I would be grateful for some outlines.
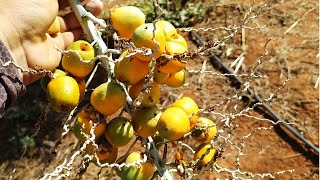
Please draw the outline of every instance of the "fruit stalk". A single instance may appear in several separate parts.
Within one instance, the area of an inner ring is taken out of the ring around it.
[[[80,0],[68,0],[68,1],[76,16],[85,34],[86,34],[89,41],[96,41],[98,45],[98,54],[101,55],[102,55],[106,53],[108,48],[107,47],[103,40],[94,24],[94,22],[88,17],[92,17],[93,15],[85,10],[85,9],[81,3]]]
[[[163,162],[161,158],[157,149],[156,148],[153,140],[152,137],[149,136],[148,138],[143,138],[144,143],[146,144],[146,148],[147,152],[151,156],[152,160],[158,171],[160,176],[161,176],[161,179],[172,180],[173,178],[171,174],[169,172],[165,167],[165,162]]]

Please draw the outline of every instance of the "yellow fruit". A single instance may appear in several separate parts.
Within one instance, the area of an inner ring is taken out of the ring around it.
[[[158,127],[157,125],[160,117],[162,113],[162,111],[155,106],[153,107],[142,108],[137,110],[132,113],[132,125],[137,135],[141,136],[142,137],[146,137],[154,135],[158,129]]]
[[[75,79],[69,76],[60,76],[48,82],[47,90],[47,94],[49,102],[53,110],[57,111],[58,112],[68,112],[75,108],[76,106],[79,102],[80,93],[79,91],[79,87]]]
[[[46,76],[42,78],[41,77],[40,84],[42,89],[46,92],[47,92],[47,86],[48,84],[51,80],[51,78],[47,76]],[[55,69],[53,73],[53,78],[55,78],[59,76],[63,76],[67,75],[67,73],[59,69]]]
[[[200,142],[205,143],[209,143],[214,137],[217,133],[217,129],[213,122],[207,118],[199,117],[196,122],[194,127],[195,129],[192,133],[192,137],[199,141]]]
[[[90,120],[89,113],[83,110],[78,114],[78,116],[74,125],[72,128],[72,132],[73,131],[75,136],[80,140],[78,141],[85,141],[86,139],[84,135],[82,133],[89,135],[92,127],[92,122]]]
[[[194,114],[196,114],[199,110],[198,106],[195,101],[192,98],[185,96],[180,99],[174,102],[171,106],[174,107],[178,107],[185,111],[185,112],[188,116],[189,117]]]
[[[141,95],[142,97],[141,102],[141,106],[146,107],[151,107],[156,105],[160,98],[160,88],[158,84],[159,83],[153,82],[152,84],[149,92],[146,92]],[[142,91],[143,89],[144,80],[143,80],[138,83],[133,85],[129,88],[129,94],[132,99],[136,99]]]
[[[149,48],[151,49],[153,54],[150,55],[144,55],[140,53],[136,54],[135,56],[139,59],[145,61],[150,61],[152,55],[156,59],[160,57],[161,55],[165,50],[166,39],[164,34],[160,27],[156,25],[156,28],[154,32],[154,27],[153,23],[147,23],[139,26],[134,32],[131,40],[136,47],[139,48],[146,47],[144,48]],[[155,35],[153,42],[153,30]]]
[[[137,165],[135,165],[131,167],[126,167],[122,168],[120,173],[121,177],[121,179],[128,180],[149,180],[152,176],[155,170],[155,169],[153,164],[149,162],[144,162],[146,163],[142,163],[140,167]],[[129,156],[128,156],[125,161],[126,164],[130,164],[135,163],[142,160],[143,158],[143,157],[140,152],[137,151],[130,153]]]
[[[159,20],[161,21],[156,22],[156,26],[157,24],[162,30],[163,31],[167,41],[169,41],[178,34],[176,29],[170,22],[163,20]]]
[[[169,140],[177,140],[181,138],[185,134],[190,131],[190,124],[189,119],[187,115],[181,108],[175,107],[169,107],[169,108],[165,110],[161,116],[159,121],[158,123],[159,127],[158,131],[161,137],[162,137]]]
[[[209,162],[213,160],[216,150],[213,148],[211,144],[201,144],[196,150],[194,156],[194,160],[199,160],[199,163],[204,166],[208,164]],[[203,155],[205,156],[203,157],[202,157]],[[208,154],[207,152],[208,150]],[[207,154],[205,155],[203,154]]]
[[[189,118],[190,122],[190,128],[192,129],[194,126],[196,122],[199,117],[197,115],[193,115]]]
[[[158,68],[158,67],[157,65],[154,69],[153,76],[154,74],[154,79],[157,83],[161,84],[165,83],[165,81],[169,78],[170,74],[169,73],[165,73],[161,72]]]
[[[129,85],[135,84],[142,80],[149,71],[149,67],[148,62],[139,60],[135,57],[125,57],[125,58],[121,60],[122,61],[116,63],[115,68],[115,77],[120,81],[124,83],[131,84]]]
[[[83,99],[85,95],[86,85],[86,83],[84,79],[82,78],[76,78],[77,83],[78,83],[80,94],[79,102],[81,102]]]
[[[134,132],[131,122],[128,119],[124,117],[117,117],[113,119],[107,124],[105,135],[106,139],[113,145],[118,147],[123,146],[129,143],[132,138],[133,138]]]
[[[188,45],[187,42],[184,37],[179,34],[176,34],[176,35],[168,41],[173,42],[174,42],[179,44],[183,46],[187,49],[188,49]]]
[[[175,163],[180,164],[184,162],[184,156],[182,151],[180,150],[176,151],[176,152],[174,156],[175,159]]]
[[[49,35],[53,35],[59,33],[60,31],[60,25],[58,17],[57,16],[49,28],[47,32]]]
[[[99,112],[104,115],[109,115],[113,114],[118,110],[125,105],[126,101],[126,95],[122,87],[118,84],[114,82],[110,82],[108,83],[104,83],[95,88],[92,93],[90,98],[90,102],[93,107]]]
[[[164,56],[161,56],[158,61],[159,69],[161,72],[166,73],[175,73],[180,71],[185,68],[186,62],[186,60],[170,59]],[[166,44],[166,53],[167,55],[171,55],[182,54],[187,52],[187,49],[183,46],[177,43],[168,41]]]
[[[95,121],[90,117],[90,113],[84,110],[82,110],[78,115],[78,116],[74,125],[72,128],[73,131],[75,136],[80,140],[78,141],[85,141],[86,139],[86,138],[82,133],[86,134],[88,137],[92,137],[91,136],[90,132],[93,125],[93,121]],[[106,123],[102,122],[96,126],[94,130],[95,138],[96,139],[100,138],[104,133],[106,128]]]
[[[67,71],[71,74],[76,77],[84,77],[88,75],[92,70],[94,66],[94,61],[90,61],[94,58],[95,54],[94,48],[91,45],[91,44],[83,40],[79,40],[74,42],[66,49],[69,50],[75,50],[76,52],[72,51],[68,51],[67,53],[63,55],[62,60],[62,65],[63,69]],[[77,52],[79,53],[77,55],[76,51]]]
[[[110,12],[110,20],[112,28],[116,30],[119,36],[123,38],[131,39],[133,33],[136,28],[145,23],[145,16],[143,12],[138,8],[134,6],[124,6],[122,7],[116,7],[111,9]]]
[[[173,74],[170,74],[169,78],[165,81],[165,85],[166,84],[171,87],[178,87],[182,86],[185,82],[186,75],[185,70],[182,70],[178,72]]]

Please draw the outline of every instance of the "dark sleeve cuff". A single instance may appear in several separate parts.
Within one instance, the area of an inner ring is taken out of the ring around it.
[[[24,93],[26,89],[19,75],[20,70],[16,68],[13,64],[10,63],[9,65],[4,65],[4,63],[10,62],[14,62],[12,57],[8,50],[5,46],[1,40],[0,41],[0,62],[1,60],[0,67],[0,112],[1,114],[18,99],[18,97],[22,96]]]

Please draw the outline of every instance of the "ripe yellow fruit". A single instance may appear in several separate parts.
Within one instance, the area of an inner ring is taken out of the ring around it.
[[[160,88],[158,83],[154,82],[152,84],[149,92],[146,92],[141,95],[142,97],[141,102],[141,106],[146,107],[151,107],[156,105],[160,98]],[[141,92],[142,94],[143,86],[145,81],[143,80],[138,83],[133,85],[129,88],[129,94],[132,99],[136,99],[139,95]]]
[[[86,134],[89,138],[91,136],[90,133],[91,129],[93,126],[93,122],[94,120],[90,117],[90,113],[88,111],[84,110],[82,110],[78,115],[78,116],[74,125],[72,128],[73,131],[75,136],[80,140],[78,141],[82,141],[82,142],[86,140],[86,138],[82,133]],[[94,131],[95,139],[99,139],[104,133],[106,128],[106,124],[105,122],[101,122],[95,127]]]
[[[154,79],[157,83],[162,84],[164,84],[167,79],[169,78],[170,74],[168,73],[164,73],[160,71],[158,66],[157,65],[154,69],[153,76],[154,74]]]
[[[78,84],[75,79],[69,76],[60,76],[48,82],[47,90],[47,94],[49,102],[53,110],[57,111],[58,112],[68,112],[75,108],[76,106],[79,102],[80,93]]]
[[[176,34],[178,34],[176,29],[170,22],[163,20],[159,20],[161,21],[156,22],[156,26],[157,24],[162,30],[163,31],[167,41],[169,41],[176,36],[178,35]]]
[[[159,69],[161,72],[166,73],[175,73],[185,68],[186,62],[185,60],[171,59],[168,58],[164,56],[161,56],[158,61]],[[182,54],[187,52],[187,49],[183,46],[177,43],[168,41],[166,44],[166,53],[167,55],[171,55]]]
[[[60,25],[58,17],[57,16],[49,28],[47,32],[49,35],[54,35],[60,32]]]
[[[158,129],[158,122],[160,117],[162,113],[160,109],[155,106],[154,107],[150,107],[142,108],[137,110],[132,113],[132,124],[136,134],[142,137],[146,137],[154,135]]]
[[[174,42],[179,44],[183,46],[187,49],[188,49],[188,45],[187,42],[183,36],[179,34],[176,34],[176,35],[168,41],[173,42]]]
[[[187,115],[181,108],[175,107],[169,107],[169,108],[165,110],[162,114],[158,123],[159,127],[158,131],[161,137],[162,137],[169,140],[177,140],[181,138],[185,134],[190,131],[190,124],[189,119]]]
[[[149,162],[144,162],[146,163],[142,163],[140,167],[137,165],[135,165],[131,167],[126,167],[122,168],[120,173],[121,177],[121,179],[130,180],[149,180],[152,176],[155,170],[154,166],[153,164]],[[128,157],[126,158],[125,163],[126,164],[130,164],[135,163],[142,160],[143,158],[143,157],[139,151],[135,151],[131,153],[130,153]]]
[[[120,81],[124,83],[131,84],[129,85],[135,84],[142,80],[149,71],[149,66],[148,62],[139,60],[138,58],[134,57],[124,57],[121,61],[117,62],[115,66],[115,77]]]
[[[166,84],[171,87],[178,87],[182,86],[185,82],[186,77],[186,73],[185,70],[182,70],[178,72],[173,74],[170,74],[169,78],[165,81],[165,85]]]
[[[154,28],[154,24],[152,23],[147,23],[139,26],[133,33],[132,39],[131,40],[134,45],[138,48],[150,48],[154,54],[148,55],[150,56],[139,53],[135,55],[138,59],[145,61],[150,61],[152,55],[156,59],[160,57],[161,55],[165,50],[166,40],[165,36],[163,32],[159,26],[155,25],[155,31]],[[153,40],[153,33],[155,34],[154,41]]]
[[[196,114],[199,110],[199,108],[195,101],[192,98],[185,96],[180,99],[174,102],[171,106],[174,107],[178,107],[182,109],[188,116],[189,118],[192,115]]]
[[[141,25],[145,23],[145,16],[143,12],[138,8],[134,6],[125,6],[121,7],[116,7],[111,9],[110,12],[110,20],[112,28],[116,30],[119,36],[123,38],[131,39],[132,36],[135,29]]]
[[[132,138],[133,138],[134,132],[131,122],[127,118],[123,117],[117,117],[113,119],[107,124],[105,135],[106,139],[113,145],[118,147],[123,146],[129,143]]]
[[[47,92],[47,86],[48,84],[51,80],[51,78],[47,76],[46,76],[42,78],[41,77],[40,84],[42,89],[46,92]],[[53,73],[53,78],[55,78],[59,76],[64,76],[68,74],[66,72],[59,69],[55,69]]]
[[[217,133],[217,129],[213,122],[209,119],[203,117],[199,117],[196,122],[194,127],[195,129],[192,133],[192,137],[200,142],[204,143],[208,143],[214,138]]]
[[[99,112],[104,115],[109,115],[113,114],[118,110],[125,105],[126,101],[126,95],[122,87],[118,84],[114,82],[110,82],[108,83],[104,83],[95,88],[92,93],[90,98],[90,102],[93,107]]]
[[[195,152],[194,157],[193,159],[195,160],[199,160],[199,163],[204,166],[208,164],[209,162],[213,160],[216,150],[213,148],[211,144],[207,144],[205,143],[203,144],[202,144],[197,148]],[[206,154],[203,158],[201,158],[206,152],[207,156]],[[207,152],[208,150],[208,154]]]
[[[66,49],[69,50],[75,50],[73,51],[69,51],[65,54],[63,55],[62,60],[62,65],[63,69],[67,71],[71,74],[76,77],[84,77],[88,75],[92,70],[94,66],[94,61],[90,61],[94,58],[95,54],[94,48],[91,45],[91,44],[83,40],[79,40],[74,42]],[[77,55],[76,51],[77,52],[79,53]]]

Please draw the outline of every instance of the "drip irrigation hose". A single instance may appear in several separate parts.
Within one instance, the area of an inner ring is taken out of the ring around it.
[[[319,157],[319,148],[306,139],[298,132],[291,126],[283,121],[269,106],[264,103],[263,102],[259,95],[257,95],[250,87],[246,90],[251,94],[252,94],[254,99],[261,104],[262,107],[270,114],[273,119],[272,120],[277,123],[278,122],[282,125],[296,137],[309,147],[316,152]],[[210,54],[210,59],[212,63],[218,65],[220,70],[225,72],[226,73],[230,74],[234,74],[234,71],[224,64],[219,57],[212,52]],[[196,43],[197,44],[203,46],[205,45],[205,43],[201,38],[195,31],[191,31],[190,34],[192,38]],[[234,75],[232,76],[228,76],[234,80],[239,86],[240,87],[242,83],[243,84],[242,80],[238,77]]]

